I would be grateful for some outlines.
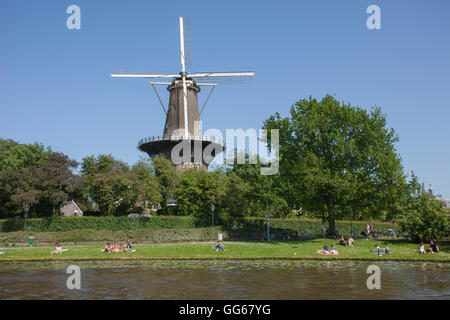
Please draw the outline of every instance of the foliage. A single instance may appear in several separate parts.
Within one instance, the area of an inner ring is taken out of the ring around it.
[[[412,172],[412,178],[409,184],[410,195],[408,203],[408,211],[400,217],[399,223],[404,231],[406,231],[410,238],[416,241],[424,241],[439,240],[450,236],[450,232],[449,213],[442,209],[442,202],[437,200],[425,190],[425,187],[419,183],[417,178]]]
[[[282,118],[278,112],[265,121],[264,129],[279,129],[280,139],[280,178],[283,182],[281,186],[285,200],[291,208],[302,207],[329,223],[328,232],[333,235],[336,231],[335,220],[347,217],[352,211],[355,219],[363,219],[388,218],[402,210],[405,188],[404,176],[400,158],[393,145],[398,139],[393,129],[386,129],[386,119],[378,107],[369,112],[363,109],[339,102],[328,94],[321,101],[311,98],[301,100],[291,107],[290,117]],[[270,144],[270,134],[268,140]]]
[[[161,195],[158,182],[153,174],[153,168],[148,161],[140,160],[131,168],[125,163],[115,159],[110,155],[100,155],[97,157],[91,156],[83,159],[81,174],[87,180],[87,186],[85,190],[85,197],[91,199],[97,204],[100,211],[109,215],[123,215],[145,211],[149,205],[156,205],[161,199]]]
[[[73,242],[77,243],[82,242],[124,242],[130,239],[133,243],[146,242],[153,242],[157,243],[181,241],[205,241],[217,239],[217,234],[221,231],[220,227],[209,227],[205,228],[191,228],[187,229],[183,228],[159,229],[143,229],[121,230],[114,231],[90,229],[84,230],[76,230],[57,232],[42,232],[34,233],[19,231],[21,232],[0,233],[0,243],[4,244],[13,243],[27,243],[29,235],[35,237],[35,244],[41,244],[45,243],[49,244]]]
[[[15,215],[21,213],[25,205],[29,206],[34,213],[38,212],[42,215],[50,215],[55,214],[60,207],[66,202],[72,199],[80,199],[83,186],[83,179],[72,172],[78,166],[77,162],[60,153],[53,152],[46,156],[46,160],[42,164],[36,165],[30,164],[23,168],[7,171],[0,172],[0,185],[2,202],[4,202],[8,212],[3,214],[4,216],[11,212]]]
[[[223,176],[220,172],[207,172],[203,170],[198,171],[194,170],[186,170],[181,175],[175,193],[180,215],[191,215],[203,221],[211,221],[212,209],[212,205],[218,206],[225,194],[224,174]]]
[[[28,219],[27,224],[32,232],[52,232],[90,229],[114,231],[119,230],[131,230],[148,228],[149,229],[192,228],[200,226],[193,217],[160,216],[147,218],[135,218],[120,216],[121,217],[111,216],[105,216],[101,217],[60,217],[38,218]],[[10,232],[22,230],[24,222],[22,218],[8,219],[0,220],[0,232]]]
[[[39,167],[46,161],[48,157],[52,152],[50,148],[46,148],[41,144],[36,143],[32,144],[20,144],[12,140],[6,140],[0,138],[0,172],[22,170],[29,166],[35,166]]]
[[[241,215],[262,216],[266,215],[267,206],[270,206],[270,212],[273,217],[286,217],[290,211],[289,206],[283,194],[282,182],[279,175],[261,175],[261,170],[262,166],[260,156],[244,155],[245,162],[239,165],[236,160],[229,167],[225,169],[228,179],[230,183],[229,188],[230,191],[237,188],[241,192],[238,194],[236,189],[233,195],[234,201],[239,203],[239,207],[241,211]],[[226,207],[229,211],[233,212],[233,199]],[[255,164],[250,163],[249,159],[255,159]]]
[[[178,180],[178,176],[171,162],[167,159],[163,157],[153,157],[152,160],[154,171],[155,176],[159,184],[160,188],[162,212],[163,214],[168,212],[168,206],[167,208],[168,199],[170,198],[175,199],[175,191]]]

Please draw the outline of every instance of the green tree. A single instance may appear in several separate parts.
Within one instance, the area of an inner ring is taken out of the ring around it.
[[[47,159],[52,152],[50,148],[46,148],[41,144],[36,143],[32,144],[21,144],[15,141],[2,139],[0,137],[0,172],[19,170],[29,166],[34,166],[38,167],[44,164]]]
[[[329,235],[335,235],[335,219],[347,217],[351,210],[356,218],[383,218],[401,211],[405,180],[400,157],[396,152],[394,144],[398,139],[393,129],[386,129],[386,119],[379,108],[375,108],[368,112],[364,109],[339,102],[329,94],[320,101],[312,98],[299,100],[290,110],[290,117],[282,118],[278,112],[264,122],[264,129],[279,129],[280,143],[280,178],[283,182],[280,186],[284,190],[285,200],[291,207],[300,206],[329,222]],[[267,142],[271,143],[269,134]]]
[[[449,213],[444,210],[442,202],[437,200],[427,192],[423,184],[420,184],[417,177],[412,172],[412,178],[408,186],[409,193],[408,202],[408,208],[406,212],[399,217],[399,223],[403,230],[406,231],[410,238],[415,241],[424,241],[439,240],[449,236]]]
[[[21,213],[22,209],[25,204],[31,207],[34,214],[38,216],[46,216],[58,213],[58,209],[66,202],[71,199],[77,200],[81,198],[83,185],[83,181],[80,176],[76,175],[73,171],[78,165],[76,161],[69,159],[66,155],[59,153],[51,153],[42,165],[28,165],[24,168],[7,171],[0,173],[1,188],[5,196],[6,202],[6,207],[13,213]]]
[[[218,206],[222,200],[225,193],[224,176],[218,172],[207,172],[203,170],[198,171],[194,170],[187,170],[182,173],[176,188],[176,199],[180,215],[190,215],[198,218],[204,221],[210,221],[212,205]]]
[[[134,195],[137,206],[143,209],[147,209],[149,205],[156,205],[162,202],[161,188],[155,175],[154,174],[154,169],[150,160],[146,159],[141,159],[133,165],[130,172],[131,182],[131,187],[134,191],[136,195]]]
[[[159,184],[161,196],[161,200],[162,212],[168,214],[167,202],[169,198],[175,198],[175,192],[176,186],[178,182],[178,175],[171,161],[163,157],[153,157],[151,160],[153,164],[154,170],[155,175]]]
[[[130,170],[129,166],[125,163],[115,159],[110,155],[99,155],[98,157],[90,156],[83,159],[81,171],[82,176],[86,179],[87,183],[85,190],[85,197],[90,199],[95,202],[102,213],[107,215],[124,214],[132,210],[133,203],[131,193],[131,186],[132,182],[128,174]]]
[[[229,191],[234,189],[238,186],[233,186],[232,183],[245,183],[241,186],[242,192],[240,197],[242,205],[241,209],[243,214],[253,216],[265,216],[268,203],[270,212],[273,217],[285,217],[289,213],[290,209],[288,204],[283,197],[282,181],[279,179],[279,175],[262,175],[261,170],[262,166],[260,157],[256,156],[256,163],[250,163],[250,157],[247,153],[245,156],[245,163],[238,165],[236,159],[229,169],[227,169],[227,175],[231,178],[236,177],[240,180],[234,179],[228,183]]]

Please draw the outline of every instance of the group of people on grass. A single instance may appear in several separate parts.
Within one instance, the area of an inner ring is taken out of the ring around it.
[[[132,252],[132,247],[131,242],[129,239],[125,244],[121,246],[120,244],[113,244],[107,243],[103,252],[111,253],[122,252]]]
[[[336,246],[334,242],[333,242],[329,248],[327,244],[324,244],[324,246],[322,250],[318,250],[316,253],[328,255],[326,254],[336,255],[339,253],[336,249]],[[339,239],[339,243],[338,244],[342,246],[354,246],[355,244],[355,242],[352,236],[350,236],[349,235],[348,240],[346,243],[344,236],[343,236]]]
[[[432,240],[431,240],[430,244],[430,248],[426,250],[425,249],[424,242],[420,243],[419,249],[419,253],[422,254],[426,254],[431,253],[431,254],[435,253],[439,253],[439,247],[436,241]]]

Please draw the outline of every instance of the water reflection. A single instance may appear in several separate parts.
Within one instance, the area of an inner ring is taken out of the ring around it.
[[[368,275],[365,271],[371,262],[341,261],[217,261],[102,261],[80,262],[61,261],[47,262],[0,262],[0,299],[450,299],[450,265],[443,263],[426,263],[378,262],[381,269],[381,290],[369,290],[366,286]],[[73,263],[81,267],[81,290],[67,290],[66,285],[67,275],[64,270]]]

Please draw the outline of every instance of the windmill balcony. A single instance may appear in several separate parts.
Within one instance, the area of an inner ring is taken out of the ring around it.
[[[141,149],[142,146],[149,143],[159,141],[175,141],[190,140],[194,140],[207,142],[211,142],[224,146],[224,144],[223,140],[215,138],[216,137],[200,136],[189,136],[189,138],[184,140],[183,136],[179,135],[164,135],[162,136],[153,136],[142,139],[138,142],[138,149]]]

